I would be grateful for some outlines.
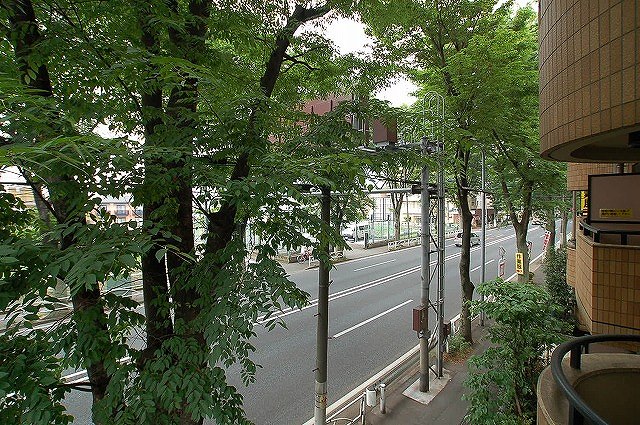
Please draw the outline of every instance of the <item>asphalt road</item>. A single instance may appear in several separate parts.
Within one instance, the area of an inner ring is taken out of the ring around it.
[[[420,304],[420,246],[341,263],[331,272],[330,301],[329,308],[328,403],[334,402],[405,353],[418,342],[416,333],[411,329],[412,308]],[[254,360],[263,367],[256,374],[256,382],[247,388],[242,386],[237,368],[229,369],[229,379],[243,394],[248,417],[258,425],[302,424],[313,415],[316,322],[317,270],[309,270],[292,274],[291,279],[311,294],[312,308],[286,313],[287,329],[279,329],[269,332],[258,325]],[[514,273],[515,238],[512,226],[487,231],[486,279],[494,278],[497,273],[498,248],[502,246],[506,251],[506,278]],[[454,240],[447,240],[445,258],[445,318],[450,319],[460,312],[461,301],[459,275],[460,248],[454,247]],[[538,226],[531,226],[527,237],[533,244],[533,257],[541,252],[544,230]],[[480,246],[475,246],[471,252],[471,278],[474,283],[480,282]],[[431,287],[430,298],[436,299],[435,281]]]
[[[328,404],[334,402],[405,353],[418,342],[416,333],[411,329],[411,309],[420,303],[420,246],[339,263],[331,272],[330,301],[329,307]],[[301,425],[313,415],[317,284],[317,270],[313,269],[292,273],[290,277],[299,287],[311,294],[311,305],[305,309],[284,312],[287,329],[278,327],[270,332],[258,323],[255,329],[257,336],[253,341],[256,349],[252,359],[261,366],[256,373],[256,382],[247,388],[242,384],[238,367],[232,366],[228,371],[228,381],[240,389],[248,417],[258,425]],[[497,275],[498,247],[506,249],[506,278],[514,273],[515,236],[511,226],[487,231],[486,278],[491,279]],[[458,270],[460,249],[454,246],[454,239],[446,240],[445,291],[445,318],[450,319],[460,312],[460,287]],[[76,418],[74,424],[90,424],[91,395],[74,391],[66,399],[67,410]],[[528,239],[533,243],[533,257],[541,252],[544,230],[538,226],[530,226]],[[474,283],[480,282],[480,246],[475,246],[471,252],[471,278]],[[431,300],[436,298],[435,281],[431,288]]]

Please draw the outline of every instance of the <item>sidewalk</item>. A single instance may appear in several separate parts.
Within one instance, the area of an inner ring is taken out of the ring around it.
[[[444,362],[444,368],[448,371],[450,379],[443,388],[428,405],[417,402],[403,394],[406,388],[419,379],[418,371],[409,376],[407,380],[391,387],[388,392],[386,414],[381,414],[378,405],[366,413],[366,424],[373,425],[388,424],[419,425],[458,425],[462,423],[469,404],[461,398],[465,391],[464,382],[468,377],[466,360],[458,363]],[[475,342],[471,355],[478,354],[486,350],[490,344],[485,338],[487,327],[480,327],[475,321],[472,327],[472,334]]]
[[[365,423],[369,425],[397,424],[408,425],[459,425],[464,423],[464,419],[469,404],[462,398],[466,390],[464,383],[468,376],[467,360],[454,363],[445,359],[444,368],[449,373],[449,379],[439,393],[426,405],[414,400],[403,394],[411,385],[419,379],[419,373],[416,366],[412,368],[399,379],[386,387],[386,414],[380,413],[379,402],[374,408],[367,408]],[[486,327],[480,327],[477,320],[472,323],[472,333],[474,341],[474,345],[469,357],[484,352],[490,345],[486,337],[490,321],[486,322]],[[538,258],[531,266],[531,270],[534,274],[534,282],[538,284],[544,284],[544,275],[542,267],[542,258]],[[346,416],[353,417],[357,416],[357,409],[350,409]]]
[[[339,264],[343,262],[362,258],[389,252],[386,245],[379,247],[365,249],[363,243],[348,243],[352,250],[344,250],[345,259],[335,263],[335,264]],[[290,263],[280,262],[286,272],[290,274],[310,269],[308,262],[300,263]],[[312,270],[318,267],[311,267]]]

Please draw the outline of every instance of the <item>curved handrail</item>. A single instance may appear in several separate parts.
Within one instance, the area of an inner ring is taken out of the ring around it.
[[[579,224],[579,226],[593,233],[614,234],[621,234],[638,235],[640,234],[640,230],[613,229],[604,229],[596,227],[591,224],[581,221]]]
[[[590,408],[574,389],[565,376],[562,366],[562,360],[567,353],[571,352],[570,364],[573,369],[580,369],[582,346],[587,348],[590,344],[595,343],[613,341],[627,341],[640,342],[640,335],[608,334],[579,337],[563,343],[556,348],[552,354],[551,365],[552,374],[554,378],[570,404],[569,417],[569,425],[573,424],[575,419],[578,423],[582,423],[581,419],[585,418],[595,425],[609,425],[606,421]],[[576,414],[580,415],[580,419],[576,418]]]

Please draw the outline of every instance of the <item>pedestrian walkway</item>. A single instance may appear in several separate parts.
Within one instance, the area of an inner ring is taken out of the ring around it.
[[[349,243],[351,250],[344,250],[344,260],[335,263],[339,264],[346,261],[368,257],[379,254],[388,252],[388,248],[386,245],[378,247],[365,249],[363,243]],[[303,263],[282,263],[284,270],[289,274],[299,272],[310,268],[308,261]]]
[[[461,398],[465,391],[464,382],[468,377],[466,360],[457,363],[445,362],[444,367],[449,373],[449,380],[444,387],[429,404],[425,405],[408,397],[403,394],[406,388],[420,378],[417,371],[409,376],[407,380],[391,388],[387,397],[386,414],[382,414],[377,406],[366,414],[366,424],[373,425],[387,424],[418,425],[457,425],[463,422],[469,404]],[[474,323],[472,327],[472,333],[475,343],[471,355],[478,354],[487,349],[489,344],[485,337],[487,328]]]
[[[399,379],[394,383],[388,384],[385,389],[386,395],[386,413],[380,413],[379,404],[372,408],[367,408],[365,419],[366,425],[457,425],[464,424],[465,417],[468,407],[468,402],[462,399],[466,390],[464,383],[468,376],[467,359],[455,362],[445,360],[443,367],[448,373],[448,381],[428,404],[423,404],[405,395],[406,390],[419,379],[419,373],[417,365],[409,370]],[[472,334],[474,341],[474,345],[469,356],[483,353],[490,345],[487,339],[487,331],[492,322],[487,320],[484,327],[480,326],[477,319],[472,323]],[[544,279],[541,257],[531,264],[531,270],[534,274],[534,283],[543,284]],[[356,405],[344,413],[343,417],[356,417],[359,413]]]

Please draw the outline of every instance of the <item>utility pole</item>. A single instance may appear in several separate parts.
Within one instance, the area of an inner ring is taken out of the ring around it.
[[[444,224],[445,202],[444,171],[444,143],[442,129],[440,126],[436,132],[438,147],[438,159],[437,190],[438,200],[437,204],[438,212],[437,243],[438,261],[437,265],[438,269],[438,283],[437,281],[438,297],[437,311],[438,335],[437,370],[438,379],[443,377],[443,357],[445,344],[444,325],[444,303],[445,269],[445,237]],[[442,106],[444,110],[444,103]]]
[[[420,365],[419,391],[424,392],[429,392],[429,341],[430,337],[429,322],[428,318],[430,305],[429,297],[430,281],[430,212],[429,171],[428,165],[425,162],[421,170],[421,244],[422,248],[421,271],[421,307],[422,305],[421,329],[419,333]],[[421,152],[424,158],[429,154],[427,137],[421,138]]]
[[[428,316],[430,308],[434,308],[436,315],[437,354],[435,375],[440,379],[443,375],[444,329],[444,263],[445,259],[444,224],[445,195],[444,184],[444,133],[442,128],[444,121],[444,97],[434,92],[429,92],[424,100],[423,121],[425,128],[429,120],[429,134],[421,139],[421,151],[423,156],[435,153],[438,160],[437,189],[432,191],[437,198],[437,240],[433,239],[431,233],[429,170],[428,164],[424,164],[421,171],[421,236],[422,252],[421,275],[421,305],[422,309],[421,326],[419,334],[420,342],[420,372],[419,391],[424,392],[429,392],[429,344],[431,337]],[[429,293],[431,277],[430,268],[431,244],[432,240],[436,246],[437,260],[437,300],[434,307],[429,300]]]
[[[482,222],[482,228],[481,235],[482,233],[481,246],[481,282],[485,282],[486,256],[486,203],[485,180],[485,155],[484,148],[481,152],[481,168],[482,210],[482,214],[481,218]],[[480,325],[484,327],[485,317],[484,311],[480,311]],[[481,301],[484,301],[484,294],[481,294]]]
[[[314,425],[326,425],[327,393],[327,375],[328,329],[329,279],[329,243],[326,236],[320,236],[319,244],[318,301],[316,351],[315,390],[315,397],[314,420]],[[327,227],[330,226],[330,188],[324,185],[321,189],[321,220]]]

